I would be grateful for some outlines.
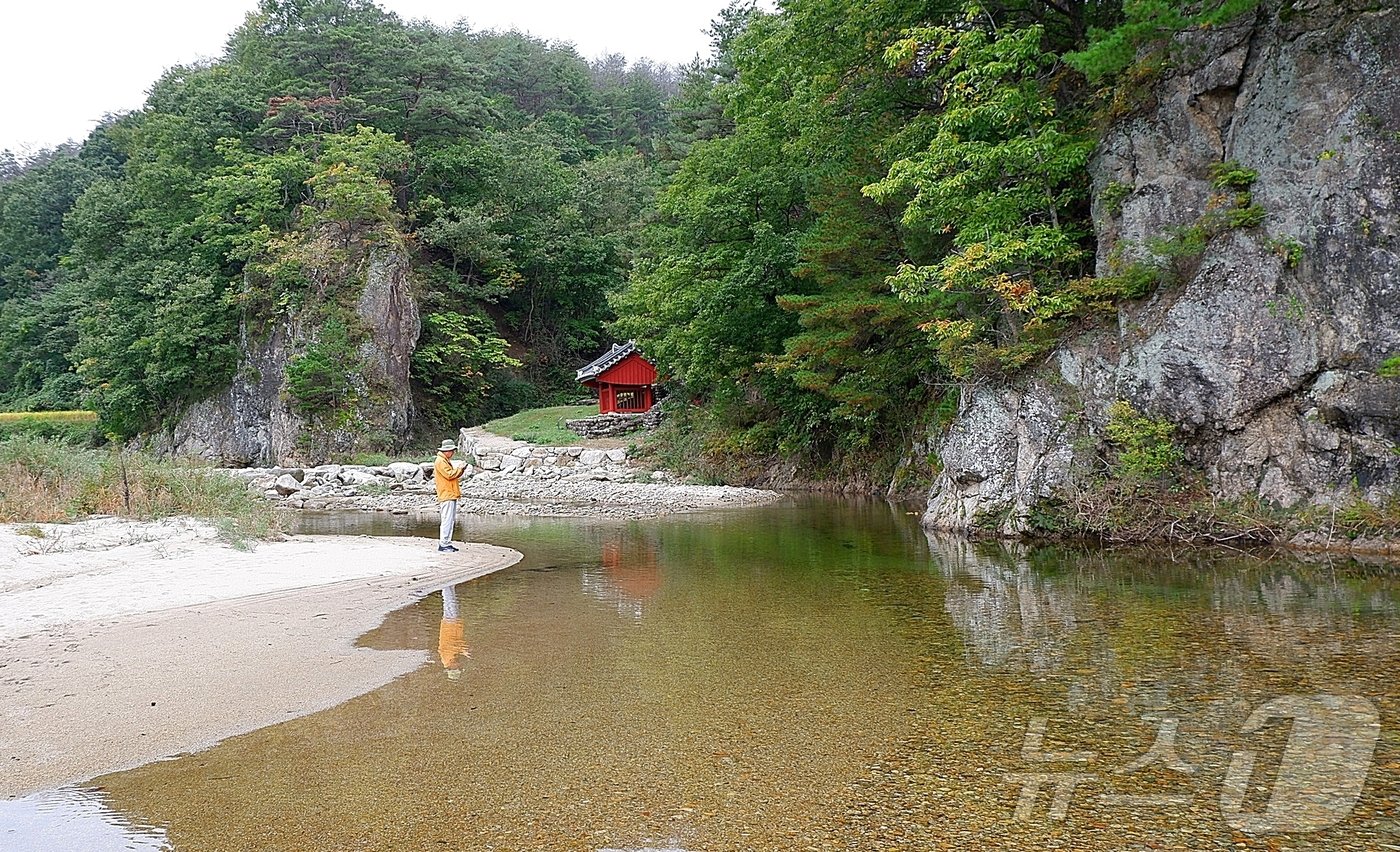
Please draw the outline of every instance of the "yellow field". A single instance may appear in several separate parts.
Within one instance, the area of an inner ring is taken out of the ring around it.
[[[26,420],[38,422],[65,423],[73,423],[96,422],[97,416],[94,411],[74,410],[68,411],[12,412],[0,412],[0,423]]]

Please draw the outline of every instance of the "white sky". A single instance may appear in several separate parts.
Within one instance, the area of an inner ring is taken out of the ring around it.
[[[84,138],[102,115],[141,107],[147,90],[166,68],[221,54],[226,38],[257,4],[257,0],[0,0],[0,148],[22,152]],[[728,0],[380,0],[380,5],[407,19],[428,19],[447,26],[464,17],[474,30],[515,28],[549,40],[572,42],[586,59],[612,53],[677,65],[709,51],[708,38],[702,33]]]

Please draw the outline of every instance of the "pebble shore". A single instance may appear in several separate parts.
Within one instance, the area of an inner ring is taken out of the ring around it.
[[[579,517],[642,518],[712,509],[764,505],[782,499],[778,492],[747,488],[686,484],[667,472],[641,470],[629,465],[627,450],[521,446],[506,448],[466,445],[456,458],[468,461],[458,512],[468,514]],[[314,467],[230,469],[227,474],[246,480],[249,487],[287,509],[384,511],[394,514],[437,513],[431,461],[401,461],[379,466],[329,464]]]

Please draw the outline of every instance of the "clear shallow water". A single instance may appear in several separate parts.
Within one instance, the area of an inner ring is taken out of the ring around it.
[[[1400,718],[1400,578],[1374,568],[1232,555],[977,547],[925,537],[912,518],[883,504],[811,503],[645,522],[471,518],[465,537],[520,549],[522,564],[395,612],[361,641],[371,647],[424,649],[431,659],[421,670],[337,708],[235,738],[201,753],[97,779],[87,796],[121,825],[156,826],[176,849],[427,849],[568,850],[683,848],[688,850],[887,849],[1381,849],[1400,846]],[[434,535],[405,519],[381,515],[301,516],[302,531]],[[81,848],[52,835],[53,843],[15,848]]]

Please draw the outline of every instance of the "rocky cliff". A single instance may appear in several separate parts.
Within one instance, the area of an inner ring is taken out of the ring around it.
[[[352,321],[361,333],[354,350],[359,363],[346,366],[351,388],[350,401],[331,417],[307,417],[293,404],[287,382],[287,365],[321,338],[324,311],[302,310],[274,321],[244,320],[241,332],[241,359],[235,379],[223,393],[190,407],[168,438],[174,454],[215,460],[230,466],[317,463],[339,454],[365,449],[379,450],[401,445],[409,432],[412,408],[409,380],[410,361],[420,332],[420,315],[409,284],[410,261],[401,251],[380,249],[367,256],[361,282],[353,295]]]
[[[1025,531],[1032,507],[1073,484],[1100,444],[1108,407],[1117,399],[1175,425],[1189,462],[1206,473],[1211,489],[1223,499],[1255,495],[1281,506],[1391,496],[1400,484],[1400,380],[1382,377],[1382,362],[1400,353],[1400,9],[1392,1],[1302,0],[1264,6],[1258,14],[1178,46],[1186,61],[1154,85],[1148,105],[1109,128],[1091,165],[1100,275],[1162,237],[1200,221],[1219,194],[1211,167],[1232,161],[1258,174],[1248,191],[1265,212],[1262,224],[1217,232],[1178,280],[1118,310],[1116,323],[1068,341],[1028,375],[1008,384],[966,386],[955,423],[936,443],[943,468],[931,490],[925,525],[941,529],[994,528],[1009,536]]]

